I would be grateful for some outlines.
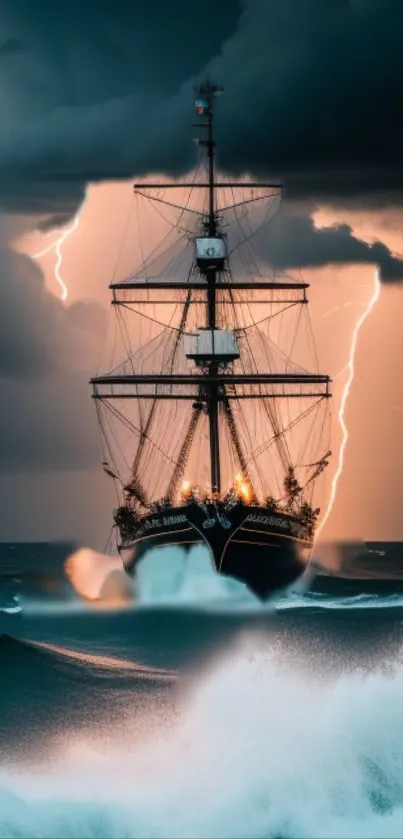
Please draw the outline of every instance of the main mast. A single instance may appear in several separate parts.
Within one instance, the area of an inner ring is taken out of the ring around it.
[[[207,129],[207,139],[198,142],[207,147],[208,173],[209,212],[206,225],[208,236],[214,239],[217,235],[217,222],[215,208],[215,172],[214,167],[215,145],[213,135],[213,120],[214,116],[213,107],[214,97],[222,90],[208,82],[197,88],[198,99],[196,105],[197,112],[205,114],[207,121],[204,125]],[[219,399],[218,386],[210,383],[207,387],[207,410],[209,418],[210,450],[210,468],[212,492],[219,493],[221,488],[218,410]],[[212,330],[213,342],[216,326],[216,278],[217,272],[215,264],[207,270],[207,327]],[[216,377],[218,373],[218,363],[213,359],[208,366],[209,377]]]

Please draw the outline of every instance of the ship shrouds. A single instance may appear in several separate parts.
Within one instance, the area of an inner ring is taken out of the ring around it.
[[[186,182],[153,183],[146,180],[133,188],[141,265],[134,273],[114,277],[111,284],[113,323],[108,371],[91,379],[102,434],[104,471],[116,482],[118,502],[114,518],[118,547],[127,571],[131,574],[149,549],[172,544],[185,551],[202,542],[208,547],[217,572],[241,580],[261,599],[294,581],[302,572],[312,547],[318,510],[315,493],[329,459],[328,431],[330,378],[318,371],[312,342],[306,284],[267,266],[271,254],[264,254],[264,232],[281,198],[281,184],[244,180],[232,181],[216,171],[213,129],[215,99],[221,91],[209,82],[197,88],[195,106],[202,135],[198,140],[198,164]],[[150,241],[150,230],[160,234],[158,245]]]

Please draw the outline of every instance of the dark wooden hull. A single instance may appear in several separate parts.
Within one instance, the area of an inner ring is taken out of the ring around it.
[[[301,576],[306,566],[312,546],[301,523],[294,517],[255,506],[237,505],[230,510],[219,509],[214,505],[191,504],[178,508],[173,508],[143,517],[134,538],[119,546],[126,572],[133,574],[139,561],[151,550],[161,546],[177,546],[187,551],[197,544],[205,544],[209,547],[217,573],[234,578],[246,584],[257,597],[264,600],[277,590],[288,586]]]

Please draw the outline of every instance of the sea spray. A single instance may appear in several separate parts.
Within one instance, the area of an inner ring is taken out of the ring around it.
[[[171,717],[150,715],[142,720],[141,732],[128,722],[121,745],[108,746],[100,739],[80,743],[80,736],[68,736],[62,760],[40,772],[4,774],[0,780],[0,836],[87,837],[172,837],[313,837],[400,837],[403,825],[403,667],[398,663],[390,673],[346,674],[336,679],[317,679],[294,672],[277,654],[265,652],[266,641],[260,645],[246,636],[235,649],[228,650],[194,680],[182,696],[178,709]]]
[[[109,556],[92,550],[88,548],[82,548],[68,557],[65,563],[65,572],[71,585],[78,595],[87,600],[109,599],[124,600],[130,599],[132,594],[130,583],[122,568],[122,562],[119,556]]]
[[[122,593],[122,599],[127,600],[130,594],[138,605],[173,603],[192,603],[231,599],[242,599],[252,603],[259,603],[253,595],[247,590],[246,586],[234,580],[219,576],[214,569],[208,549],[199,545],[187,554],[175,547],[162,547],[150,552],[146,559],[140,562],[133,583],[124,571],[121,559],[115,556],[108,556],[83,547],[67,559],[65,569],[72,586],[81,597],[88,600],[110,599],[112,589],[116,597],[116,591]],[[113,578],[114,586],[110,585]]]

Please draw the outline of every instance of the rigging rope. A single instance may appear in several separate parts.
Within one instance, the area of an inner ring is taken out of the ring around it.
[[[177,489],[177,485],[182,476],[185,469],[196,430],[203,409],[202,405],[198,405],[193,411],[189,424],[185,439],[178,456],[177,463],[172,475],[167,491],[167,497],[171,502]]]
[[[226,394],[223,395],[223,402],[224,412],[227,422],[231,441],[237,454],[243,477],[247,479],[253,489],[248,470],[247,463],[238,435],[235,421],[233,415],[231,406]]]

